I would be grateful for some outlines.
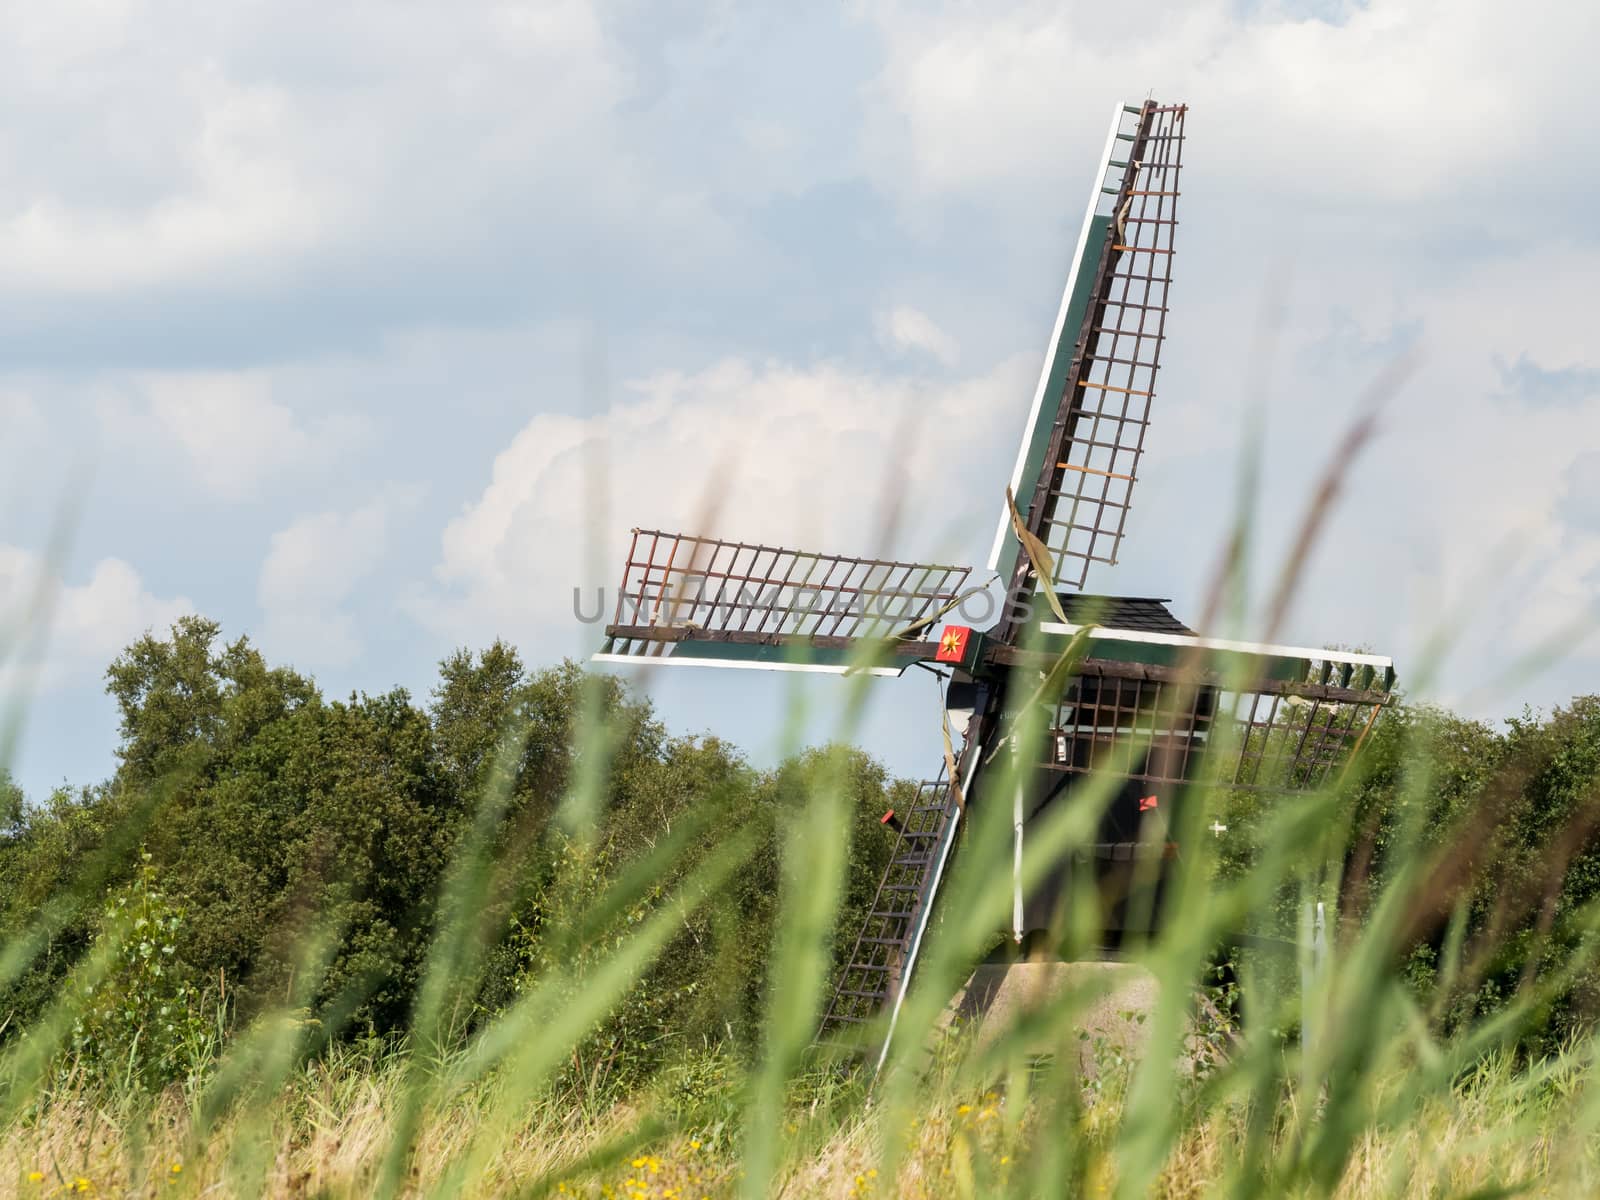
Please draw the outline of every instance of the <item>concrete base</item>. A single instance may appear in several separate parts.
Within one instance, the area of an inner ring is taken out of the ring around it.
[[[977,1025],[977,1038],[980,1045],[1037,1009],[1057,1001],[1072,1006],[1071,1045],[1062,1045],[1059,1029],[1052,1035],[1041,1035],[1025,1048],[1028,1053],[1056,1055],[1075,1048],[1085,1077],[1094,1077],[1108,1054],[1136,1060],[1148,1040],[1147,1025],[1159,998],[1159,984],[1153,973],[1133,964],[1103,961],[1058,962],[1042,961],[986,964],[980,966],[946,1011],[945,1024]]]

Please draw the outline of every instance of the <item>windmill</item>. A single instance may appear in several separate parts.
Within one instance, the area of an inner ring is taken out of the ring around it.
[[[1163,600],[1082,593],[1095,565],[1115,565],[1147,436],[1169,309],[1186,107],[1148,101],[1115,110],[1008,488],[987,567],[1009,586],[998,621],[981,633],[950,618],[968,596],[968,567],[826,554],[639,528],[633,532],[614,615],[596,661],[897,676],[916,663],[947,670],[945,767],[893,821],[897,843],[825,1018],[824,1032],[864,1024],[887,1008],[898,1013],[968,804],[1011,807],[1019,862],[1030,828],[1093,774],[1114,784],[1094,843],[1078,852],[1100,884],[1102,936],[1112,943],[1129,927],[1129,863],[1180,853],[1158,822],[1200,784],[1277,794],[1318,787],[1346,764],[1391,696],[1395,670],[1386,656],[1203,638],[1172,615]],[[1055,877],[1026,895],[1015,873],[1011,937],[1019,944],[1047,935],[1072,863],[1062,863]],[[992,766],[1020,711],[1043,708],[1046,728],[1031,762],[1007,773]]]

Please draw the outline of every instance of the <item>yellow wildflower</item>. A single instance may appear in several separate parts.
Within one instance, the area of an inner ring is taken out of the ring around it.
[[[28,1180],[35,1183],[42,1182],[45,1177],[43,1173],[39,1171],[33,1171],[28,1176]]]
[[[964,1104],[958,1107],[957,1112],[958,1115],[966,1115],[972,1111],[972,1106],[970,1105]]]

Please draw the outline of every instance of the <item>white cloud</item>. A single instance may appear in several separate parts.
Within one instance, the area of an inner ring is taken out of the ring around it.
[[[162,195],[131,210],[43,190],[17,198],[9,214],[0,209],[0,259],[14,283],[69,294],[111,292],[192,280],[208,273],[239,269],[241,264],[271,268],[273,257],[302,252],[315,245],[335,216],[333,199],[289,152],[295,138],[283,129],[287,97],[276,89],[239,87],[204,69],[186,73],[177,83],[178,96],[202,114]]]
[[[955,339],[938,326],[927,314],[911,306],[900,305],[876,314],[876,324],[879,340],[892,349],[903,351],[918,351],[928,355],[946,367],[953,366],[959,358],[959,347]]]
[[[275,397],[275,373],[267,370],[141,373],[130,378],[127,389],[142,398],[134,404],[121,397],[103,398],[98,409],[107,441],[120,448],[130,443],[158,452],[176,450],[199,486],[219,499],[239,501],[254,497],[268,480],[327,468],[356,448],[368,429],[363,421],[339,412],[306,419]]]
[[[632,385],[630,398],[602,417],[536,416],[495,460],[491,478],[479,499],[445,529],[437,575],[443,590],[414,598],[413,609],[426,623],[455,637],[521,634],[571,644],[574,588],[614,587],[629,527],[638,526],[866,555],[883,548],[887,520],[894,522],[889,545],[898,556],[978,563],[1004,500],[996,483],[969,480],[970,465],[1003,455],[1026,411],[1028,362],[1012,358],[983,373],[944,381],[867,374],[831,362],[805,367],[728,358],[694,374],[662,373]]]
[[[1277,193],[1302,190],[1345,203],[1455,199],[1451,192],[1467,178],[1500,180],[1509,168],[1553,163],[1566,140],[1563,114],[1580,112],[1588,89],[1586,59],[1597,17],[1589,7],[1552,5],[1518,9],[1482,0],[1441,8],[1427,0],[1378,0],[1348,9],[1337,23],[1269,4],[1246,16],[1228,0],[1172,3],[1141,10],[1139,38],[1129,41],[1126,14],[1114,8],[1029,2],[1003,9],[949,5],[935,11],[887,0],[867,10],[884,35],[888,58],[872,92],[876,109],[866,162],[884,185],[912,200],[922,192],[961,191],[998,180],[1033,189],[1052,186],[1103,138],[1112,98],[1137,101],[1148,86],[1163,100],[1185,100],[1195,107],[1194,146],[1211,170]]]
[[[81,684],[98,676],[119,652],[149,629],[162,632],[180,616],[195,611],[187,597],[161,598],[146,590],[135,568],[118,558],[101,559],[81,584],[68,580],[38,554],[18,547],[0,545],[0,627],[8,644],[16,636],[16,652],[0,665],[0,681],[8,691],[30,675],[45,689]]]
[[[21,458],[34,455],[47,438],[48,428],[42,411],[36,400],[23,387],[9,386],[0,379],[0,442],[4,448],[0,450],[0,465],[8,469],[8,473],[15,476],[22,465]]]
[[[649,196],[648,183],[630,190],[625,167],[591,191],[572,182],[594,178],[614,126],[613,108],[628,86],[590,0],[509,0],[473,5],[423,3],[402,7],[361,0],[337,8],[295,0],[265,8],[236,0],[211,5],[203,20],[180,7],[66,0],[8,23],[0,38],[0,101],[31,116],[0,131],[0,286],[41,295],[79,296],[190,285],[225,290],[278,279],[327,255],[345,256],[355,243],[406,254],[487,240],[486,207],[499,203],[604,207],[625,190]]]
[[[259,640],[274,655],[309,666],[345,666],[354,660],[365,646],[355,618],[343,606],[360,585],[368,580],[383,560],[394,520],[412,508],[420,497],[416,491],[395,489],[366,505],[348,512],[331,511],[301,518],[272,536],[269,553],[260,571],[257,595],[265,617]]]
[[[1600,536],[1600,448],[1580,452],[1571,462],[1563,474],[1559,510],[1561,517],[1575,530]]]
[[[20,430],[33,433],[42,425],[42,419],[36,402],[29,396],[13,388],[0,388],[0,426],[8,438]]]

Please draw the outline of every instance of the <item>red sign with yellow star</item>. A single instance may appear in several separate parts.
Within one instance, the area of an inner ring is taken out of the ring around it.
[[[970,627],[954,625],[946,625],[941,634],[935,661],[951,663],[960,663],[964,659],[969,638],[972,632]]]

